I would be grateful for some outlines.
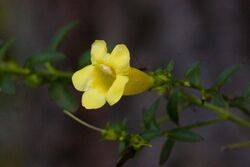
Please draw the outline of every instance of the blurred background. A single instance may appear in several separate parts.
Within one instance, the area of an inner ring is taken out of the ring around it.
[[[245,65],[244,69],[234,77],[231,83],[223,91],[235,95],[250,82],[250,30],[250,5],[249,0],[211,0],[207,1],[191,0],[107,0],[103,1],[93,0],[0,0],[0,39],[5,40],[13,37],[17,39],[11,53],[20,63],[34,52],[46,48],[53,34],[62,26],[74,20],[78,20],[80,24],[67,36],[60,49],[67,54],[67,59],[62,65],[63,69],[76,69],[76,61],[83,52],[89,48],[95,39],[105,39],[111,48],[118,43],[125,43],[131,51],[131,65],[152,70],[165,66],[172,58],[176,63],[175,74],[181,78],[185,69],[199,59],[202,63],[202,82],[207,86],[211,85],[221,71],[232,64],[241,63]],[[103,141],[99,134],[80,125],[63,114],[49,98],[46,86],[36,89],[27,88],[20,82],[17,87],[15,96],[11,96],[0,94],[0,167],[113,167],[118,157],[117,143]],[[205,138],[203,142],[196,144],[178,143],[165,167],[250,167],[250,148],[231,152],[221,152],[221,146],[231,143],[250,139],[249,129],[240,128],[228,122],[226,122],[195,130]],[[130,130],[135,132],[140,129],[138,122],[142,120],[141,112],[143,107],[149,105],[157,96],[153,93],[148,92],[141,95],[125,97],[116,105],[111,107],[107,106],[101,109],[93,111],[87,111],[80,107],[77,116],[100,127],[104,127],[107,121],[120,120],[127,116]],[[152,142],[153,147],[142,151],[136,158],[129,161],[124,167],[157,167],[161,147],[165,139],[157,139]],[[215,116],[209,112],[196,110],[186,112],[181,114],[181,123],[188,123]],[[165,101],[161,98],[161,109],[159,114],[163,114]],[[75,92],[80,102],[80,93]]]

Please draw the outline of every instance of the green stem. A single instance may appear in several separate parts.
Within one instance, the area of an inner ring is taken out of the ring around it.
[[[73,115],[73,114],[66,110],[63,110],[63,112],[77,122],[84,126],[96,131],[103,133],[105,132],[105,130],[94,126],[84,121]]]
[[[250,141],[245,141],[243,142],[232,144],[227,145],[223,147],[222,146],[222,151],[228,151],[242,148],[249,147],[250,147]]]
[[[181,127],[184,128],[191,129],[195,128],[198,128],[209,125],[220,122],[228,120],[226,118],[222,117],[217,117],[215,118],[210,119],[203,121],[195,122],[195,123],[184,126]]]
[[[13,62],[2,62],[4,63],[0,63],[0,71],[13,74],[14,75],[22,76],[26,76],[34,74],[36,74],[49,79],[57,78],[61,78],[65,79],[70,80],[72,75],[72,72],[61,71],[56,69],[53,66],[53,70],[47,71],[34,71],[28,68],[24,67],[22,67]]]
[[[186,98],[191,99],[191,102],[201,107],[215,112],[225,118],[235,123],[247,128],[250,128],[250,122],[247,121],[235,115],[228,110],[217,106],[207,102],[202,103],[201,100],[197,98],[192,96],[189,96]]]
[[[215,118],[214,118],[203,121],[196,122],[188,125],[185,125],[178,128],[182,128],[191,129],[199,128],[209,125],[217,123],[228,120],[223,117],[217,117]],[[161,134],[166,135],[168,134],[170,130],[167,130],[165,131]]]

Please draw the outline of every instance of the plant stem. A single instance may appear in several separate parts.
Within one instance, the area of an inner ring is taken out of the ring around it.
[[[84,121],[73,115],[73,114],[66,110],[63,110],[63,112],[77,122],[84,126],[96,131],[103,133],[105,132],[105,130],[94,126]]]
[[[249,147],[250,147],[250,141],[245,141],[243,142],[232,144],[227,145],[223,147],[222,146],[222,151],[228,151],[242,148]]]
[[[223,117],[217,117],[215,118],[214,118],[203,121],[196,122],[188,125],[185,125],[177,128],[193,129],[198,128],[199,128],[209,125],[224,121],[228,120]],[[165,131],[161,134],[166,135],[168,134],[170,130],[167,130]]]
[[[63,78],[69,80],[71,79],[72,73],[72,72],[61,71],[56,69],[53,66],[53,70],[47,71],[32,71],[31,69],[24,67],[22,67],[13,62],[2,62],[4,63],[0,63],[0,71],[4,72],[9,73],[20,76],[26,76],[34,74],[41,75],[39,76],[45,77],[49,79],[56,78]]]
[[[184,126],[181,127],[184,128],[191,129],[195,128],[199,128],[204,126],[209,125],[220,122],[228,120],[226,118],[222,117],[217,117],[215,118],[210,119],[203,121],[195,122],[195,123]]]
[[[202,103],[200,99],[197,98],[192,96],[188,96],[187,98],[191,100],[191,102],[201,107],[215,112],[220,115],[226,119],[227,119],[244,127],[249,128],[250,128],[250,122],[247,121],[235,115],[228,110],[217,106],[207,102]]]

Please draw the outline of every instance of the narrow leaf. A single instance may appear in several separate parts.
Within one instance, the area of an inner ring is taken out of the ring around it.
[[[8,94],[14,94],[15,92],[15,88],[14,83],[12,79],[10,74],[4,73],[2,73],[0,77],[0,87],[2,92]]]
[[[78,61],[78,67],[79,69],[84,67],[90,64],[91,64],[90,51],[87,51],[83,53],[80,57]]]
[[[77,110],[78,106],[78,104],[74,97],[71,93],[66,86],[56,82],[54,83],[52,83],[49,88],[49,91],[51,99],[55,101],[55,102],[61,109],[66,110],[73,112],[75,112]]]
[[[172,59],[168,64],[166,70],[170,73],[173,71],[175,63]]]
[[[250,96],[250,83],[245,89],[242,94],[244,96],[242,97],[249,98]]]
[[[163,146],[163,147],[161,151],[159,164],[162,165],[167,161],[170,156],[171,153],[173,149],[175,142],[175,141],[171,139],[167,139]]]
[[[199,135],[187,129],[181,128],[177,128],[172,130],[168,133],[168,137],[173,139],[185,142],[198,142],[203,140],[203,138]]]
[[[159,105],[159,99],[158,99],[152,103],[148,108],[145,108],[143,112],[144,124],[145,129],[149,129],[156,128],[157,130],[158,126],[155,119],[155,112],[157,109]]]
[[[37,53],[27,59],[26,64],[26,65],[31,66],[33,66],[37,64],[42,64],[48,62],[53,62],[61,60],[65,58],[65,55],[63,53],[56,51],[44,51]]]
[[[223,97],[219,92],[215,91],[211,93],[211,99],[212,97],[211,101],[212,103],[218,106],[223,107],[228,107],[228,103],[225,101]]]
[[[179,117],[178,108],[180,107],[178,107],[180,99],[179,93],[176,91],[172,91],[169,97],[169,98],[166,109],[167,109],[167,114],[168,114],[170,119],[175,123],[178,125],[179,125]]]
[[[3,59],[5,56],[10,47],[12,46],[15,40],[13,39],[11,39],[9,40],[2,45],[0,49],[0,60],[4,60]]]
[[[50,50],[57,50],[57,49],[61,43],[62,41],[69,32],[76,26],[77,22],[75,21],[72,22],[58,30],[58,31],[52,39],[50,44],[49,47]]]
[[[220,88],[222,86],[229,81],[232,76],[243,67],[242,66],[241,64],[237,64],[235,65],[234,65],[228,68],[220,74],[217,80],[214,85],[214,87]]]
[[[199,85],[200,85],[200,62],[195,62],[197,63],[192,64],[187,70],[185,74],[185,78],[189,80],[192,84]]]
[[[161,130],[159,129],[151,129],[149,130],[145,130],[141,135],[144,139],[148,141],[148,142],[157,137],[160,137],[161,135]]]

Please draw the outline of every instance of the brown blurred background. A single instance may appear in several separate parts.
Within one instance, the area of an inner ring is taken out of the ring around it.
[[[110,47],[118,43],[124,43],[129,46],[133,66],[144,68],[151,70],[164,66],[172,59],[176,61],[175,74],[181,78],[184,70],[194,62],[200,60],[202,64],[202,82],[209,87],[220,71],[236,62],[245,64],[244,69],[234,77],[231,84],[225,87],[224,91],[236,95],[250,80],[250,47],[250,5],[249,0],[208,0],[204,1],[194,0],[105,0],[101,1],[93,0],[0,0],[0,39],[15,37],[17,41],[11,53],[21,62],[36,51],[46,48],[52,36],[58,28],[74,20],[78,20],[79,24],[66,38],[61,48],[68,56],[62,67],[66,69],[76,69],[76,61],[84,50],[89,49],[92,42],[96,39],[105,39]],[[48,97],[47,86],[37,89],[28,89],[20,81],[17,85],[16,96],[0,95],[0,167],[113,167],[118,156],[116,143],[103,141],[97,133],[82,126],[73,121],[63,114]],[[225,144],[250,139],[249,131],[226,122],[195,130],[206,138],[204,142],[197,144],[186,144],[178,143],[166,167],[250,167],[250,148],[231,152],[221,152],[220,147]],[[130,131],[139,131],[139,125],[138,121],[142,121],[141,109],[157,97],[154,93],[143,93],[145,94],[129,97],[125,97],[116,105],[112,107],[107,106],[102,109],[94,111],[87,111],[82,108],[76,114],[83,119],[98,126],[103,127],[108,120],[120,120],[127,116]],[[165,139],[153,140],[153,148],[145,149],[134,159],[128,162],[124,167],[157,167],[160,149]],[[205,119],[214,115],[207,112],[198,110],[181,113],[181,122],[186,123],[193,122],[199,119]],[[164,100],[162,99],[161,113],[164,113]],[[80,93],[76,93],[80,103]]]

